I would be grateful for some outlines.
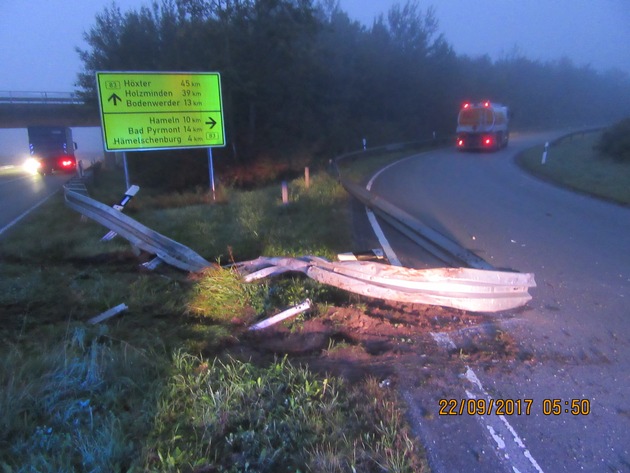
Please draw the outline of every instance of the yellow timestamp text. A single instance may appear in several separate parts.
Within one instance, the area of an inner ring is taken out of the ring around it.
[[[530,415],[537,412],[547,415],[558,416],[564,414],[577,415],[589,415],[591,411],[590,399],[544,399],[539,403],[535,403],[533,399],[497,399],[491,398],[487,399],[481,398],[461,399],[439,399],[439,415],[502,415],[506,416],[521,415]]]

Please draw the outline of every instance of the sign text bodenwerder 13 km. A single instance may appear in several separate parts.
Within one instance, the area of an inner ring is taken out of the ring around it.
[[[225,146],[225,138],[219,73],[155,72],[97,72],[96,76],[105,147],[107,151],[137,151],[155,149],[214,147]]]

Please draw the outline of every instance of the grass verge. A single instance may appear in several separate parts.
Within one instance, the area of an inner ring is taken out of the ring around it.
[[[105,243],[99,239],[107,230],[66,208],[60,195],[46,203],[0,241],[0,306],[3,321],[0,331],[0,382],[5,387],[0,394],[0,472],[216,471],[231,472],[427,471],[425,462],[407,434],[401,407],[393,392],[380,390],[376,381],[368,378],[355,386],[292,364],[286,359],[257,364],[228,357],[225,350],[237,344],[242,325],[308,298],[321,305],[348,302],[348,296],[304,278],[287,278],[258,285],[244,285],[227,269],[216,267],[192,277],[165,266],[152,273],[139,268],[140,259],[121,238]],[[308,190],[301,178],[290,183],[289,205],[282,205],[280,186],[245,192],[223,189],[220,203],[209,205],[208,193],[199,190],[167,197],[144,188],[126,209],[133,218],[188,246],[213,262],[239,261],[263,255],[286,256],[313,254],[330,258],[351,246],[347,197],[335,180],[325,175],[315,175]],[[104,171],[89,192],[107,205],[118,201],[123,192],[121,175]],[[123,301],[130,307],[125,314],[97,327],[85,323],[88,319]]]
[[[598,152],[595,147],[601,136],[601,131],[591,133],[577,134],[562,140],[550,148],[547,153],[546,164],[541,163],[545,145],[535,146],[524,152],[517,158],[517,162],[526,170],[539,177],[575,190],[624,205],[630,205],[630,163],[617,161]]]

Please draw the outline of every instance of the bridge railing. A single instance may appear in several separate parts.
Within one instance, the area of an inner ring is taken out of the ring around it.
[[[0,91],[0,103],[5,104],[69,104],[80,105],[85,102],[75,93],[71,92],[15,91]]]

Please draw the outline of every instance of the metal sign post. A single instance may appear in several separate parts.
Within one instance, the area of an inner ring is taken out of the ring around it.
[[[130,183],[128,167],[127,158],[126,152],[122,151],[123,161],[123,165],[124,169],[125,179],[126,188],[130,188]]]
[[[214,174],[213,163],[212,149],[210,146],[208,149],[208,157],[209,175],[213,201],[216,201],[215,186]]]

